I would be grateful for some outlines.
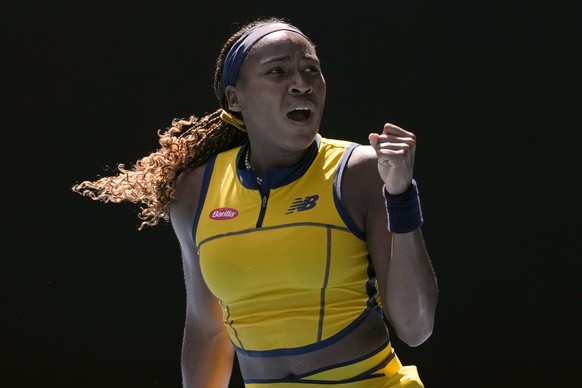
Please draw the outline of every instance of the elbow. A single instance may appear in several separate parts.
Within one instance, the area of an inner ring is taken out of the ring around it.
[[[424,343],[431,337],[434,327],[436,309],[438,301],[438,292],[421,297],[414,300],[407,299],[402,298],[397,300],[385,310],[389,321],[394,330],[397,337],[410,347],[416,347]]]
[[[400,330],[400,331],[396,330],[396,334],[400,340],[410,347],[415,347],[419,346],[425,342],[432,334],[432,327],[424,330],[408,330],[404,331]]]
[[[434,316],[430,316],[415,320],[410,320],[406,322],[402,322],[401,324],[393,325],[395,332],[399,339],[407,345],[411,347],[415,347],[419,346],[428,340],[433,333],[434,323]]]

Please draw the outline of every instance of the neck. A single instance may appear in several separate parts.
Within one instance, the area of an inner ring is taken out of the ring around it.
[[[261,177],[265,171],[292,167],[298,164],[305,156],[308,151],[309,153],[309,148],[286,155],[280,155],[276,158],[270,158],[269,155],[259,154],[257,152],[253,152],[252,148],[249,143],[249,146],[245,155],[245,168],[254,170],[257,177]]]

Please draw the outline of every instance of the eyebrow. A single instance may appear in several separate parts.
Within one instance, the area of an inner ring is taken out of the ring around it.
[[[290,56],[286,54],[282,54],[284,55],[278,55],[266,58],[265,60],[259,62],[260,65],[266,65],[278,62],[290,61]],[[319,62],[317,56],[313,55],[302,55],[301,60],[316,62]]]

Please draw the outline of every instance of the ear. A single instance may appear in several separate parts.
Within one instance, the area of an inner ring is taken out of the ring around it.
[[[234,112],[240,112],[241,110],[239,99],[238,100],[237,90],[235,86],[228,86],[225,91],[225,93],[228,104],[229,109]]]

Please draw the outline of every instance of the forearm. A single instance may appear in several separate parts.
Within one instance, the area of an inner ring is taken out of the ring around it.
[[[214,335],[206,335],[202,333],[197,333],[192,329],[185,329],[182,351],[181,364],[183,384],[183,388],[210,387],[228,387],[233,365],[234,355],[234,349],[225,331]]]
[[[400,234],[392,234],[392,253],[389,267],[388,280],[386,284],[386,311],[398,336],[410,346],[417,346],[424,342],[432,333],[434,318],[438,297],[438,288],[433,268],[426,250],[421,230],[418,229],[412,232]]]

